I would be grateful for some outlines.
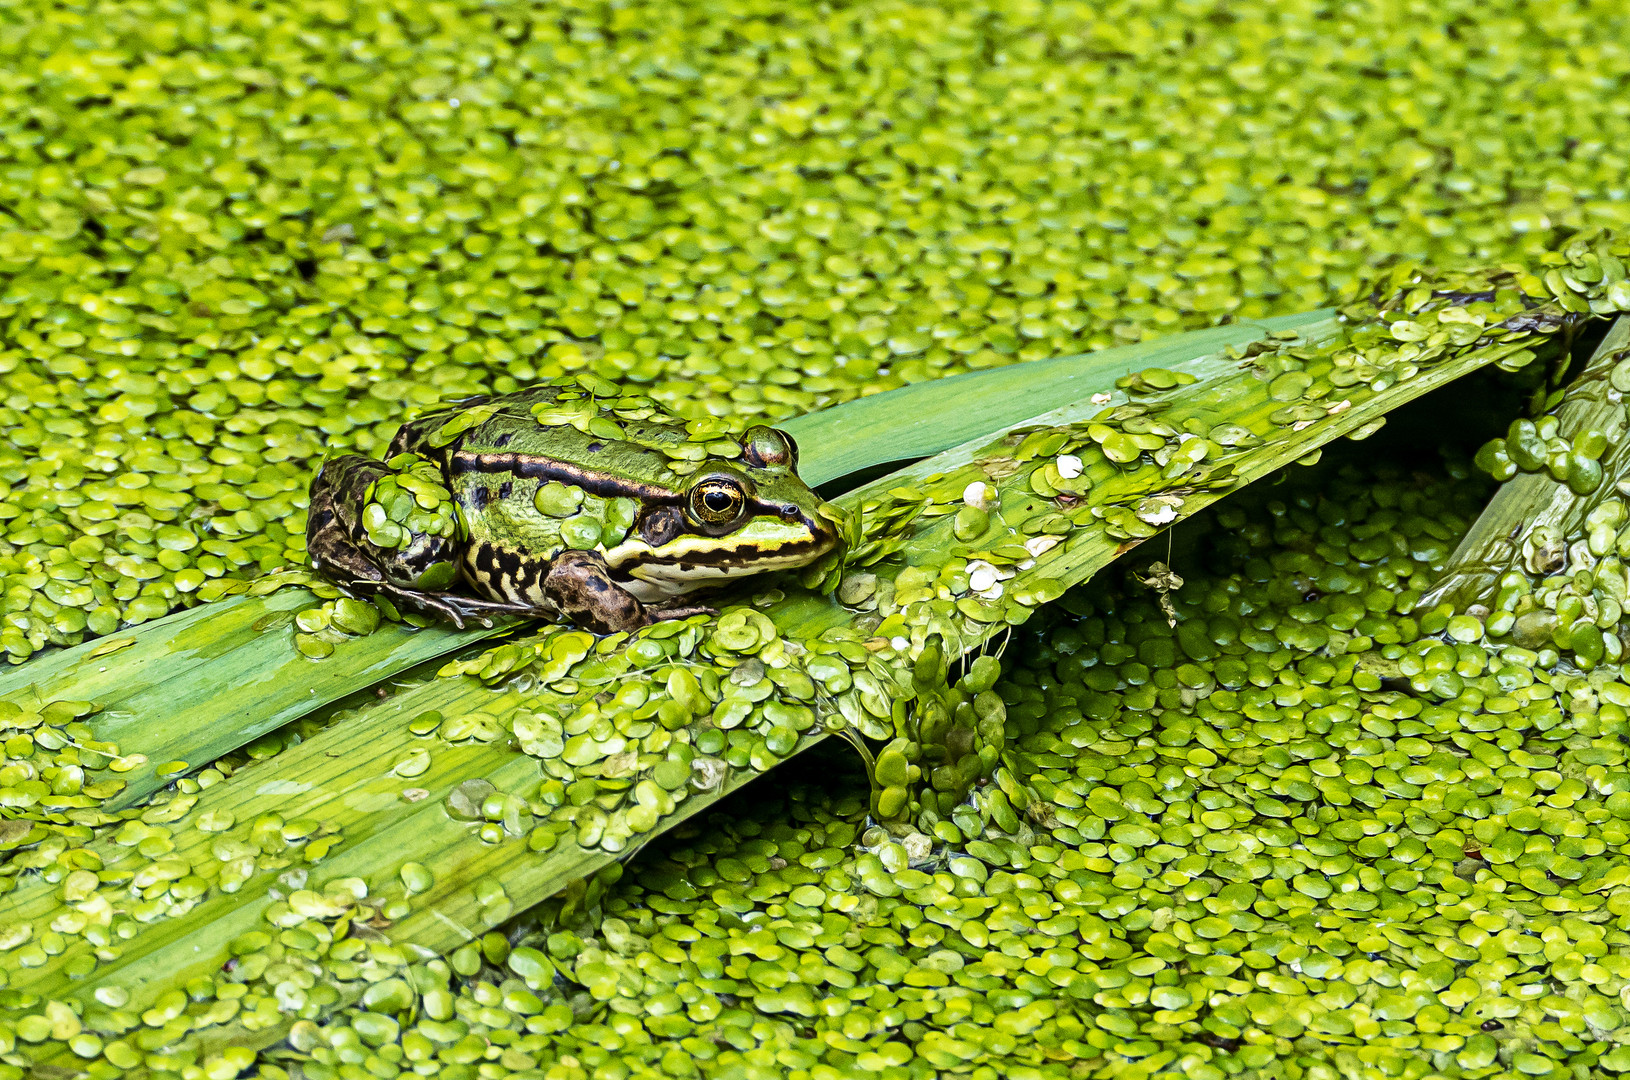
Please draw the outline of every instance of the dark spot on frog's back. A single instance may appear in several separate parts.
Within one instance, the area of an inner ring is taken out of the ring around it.
[[[589,453],[598,453],[604,449],[604,443],[596,441],[589,444],[586,449]]]
[[[520,553],[512,550],[499,548],[494,551],[494,561],[500,573],[511,580],[517,580],[523,576],[523,561]]]
[[[505,481],[499,486],[498,496],[500,500],[506,500],[511,496],[513,488],[513,482],[509,481]]]
[[[499,435],[494,439],[493,444],[495,447],[500,448],[507,446],[512,440],[514,436],[514,432],[506,432]]]
[[[485,508],[490,498],[490,492],[486,487],[477,486],[469,491],[466,497],[466,504],[471,511],[478,512]]]

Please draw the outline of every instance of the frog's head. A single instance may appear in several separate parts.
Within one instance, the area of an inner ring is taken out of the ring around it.
[[[785,432],[758,425],[742,434],[740,456],[709,458],[677,486],[671,498],[645,505],[625,540],[605,554],[608,565],[641,600],[655,600],[760,572],[806,566],[833,552],[841,543],[845,517],[838,508],[820,498],[797,475],[798,454],[795,442]]]

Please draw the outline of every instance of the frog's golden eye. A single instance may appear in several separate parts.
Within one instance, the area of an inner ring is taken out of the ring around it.
[[[746,493],[738,482],[726,477],[709,477],[697,483],[691,490],[689,496],[689,508],[694,519],[706,525],[717,526],[728,524],[736,520],[741,514],[746,502]]]

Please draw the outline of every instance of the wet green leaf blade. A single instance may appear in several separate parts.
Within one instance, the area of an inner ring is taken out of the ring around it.
[[[1523,536],[1540,527],[1555,527],[1566,535],[1579,533],[1586,514],[1605,497],[1617,494],[1614,481],[1630,472],[1630,415],[1609,390],[1608,372],[1620,363],[1630,345],[1630,317],[1620,316],[1596,349],[1589,362],[1567,390],[1556,412],[1563,437],[1571,439],[1575,433],[1594,429],[1605,434],[1609,450],[1602,463],[1605,480],[1593,494],[1582,497],[1544,471],[1521,473],[1500,485],[1489,504],[1458,545],[1438,582],[1423,597],[1417,610],[1426,611],[1448,602],[1460,612],[1477,603],[1491,606],[1501,574],[1520,566]]]
[[[1058,357],[920,383],[787,420],[779,425],[797,438],[802,449],[802,474],[812,486],[857,473],[875,464],[923,458],[1107,390],[1124,374],[1151,367],[1190,371],[1228,347],[1241,347],[1275,332],[1299,331],[1311,337],[1335,328],[1335,309],[1326,308],[1300,314],[1252,322],[1242,322],[1085,354]]]
[[[167,782],[154,767],[182,760],[195,769],[311,711],[452,650],[500,632],[504,628],[459,630],[437,626],[417,631],[386,623],[374,634],[347,642],[327,661],[310,660],[293,649],[293,615],[319,601],[308,591],[297,586],[259,597],[232,597],[41,658],[0,674],[0,696],[25,703],[64,699],[93,700],[102,710],[95,719],[99,739],[116,743],[122,756],[142,755],[147,761],[124,775],[128,787],[106,805],[114,809],[134,804]]]

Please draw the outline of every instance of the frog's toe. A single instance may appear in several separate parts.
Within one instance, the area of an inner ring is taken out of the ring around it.
[[[647,614],[652,622],[687,618],[698,615],[716,616],[719,612],[717,608],[701,604],[688,604],[653,609],[647,608]]]
[[[491,627],[495,618],[506,616],[524,616],[537,614],[530,606],[526,605],[486,600],[450,594],[416,593],[405,598],[407,602],[424,612],[451,622],[459,629],[464,629],[467,621],[474,621],[487,628]]]
[[[455,601],[458,598],[421,594],[411,598],[410,604],[421,612],[451,623],[458,629],[465,629],[465,621],[473,616]],[[491,626],[490,620],[482,622],[484,626]]]

